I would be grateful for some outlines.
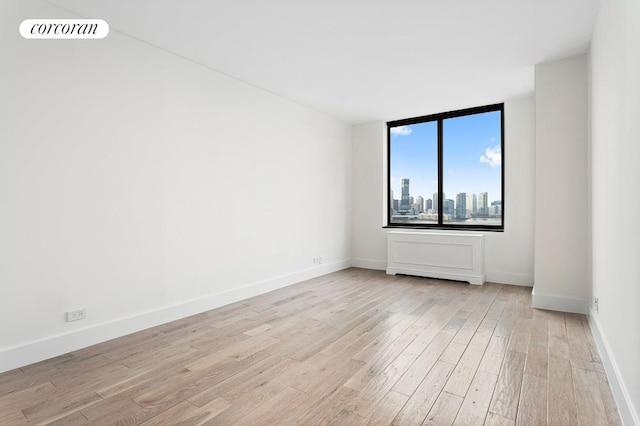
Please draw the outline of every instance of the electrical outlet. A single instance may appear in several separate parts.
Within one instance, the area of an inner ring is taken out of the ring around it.
[[[313,258],[313,263],[315,264],[320,263],[320,262],[319,258]]]
[[[86,309],[81,309],[72,311],[68,311],[66,314],[66,320],[67,322],[71,322],[84,319],[86,318]]]
[[[318,258],[318,263],[321,264],[323,263],[323,258],[321,257]]]
[[[594,298],[594,307],[596,312],[599,312],[599,300],[598,298]]]

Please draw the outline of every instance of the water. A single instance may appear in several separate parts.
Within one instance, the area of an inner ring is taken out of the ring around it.
[[[481,225],[485,226],[490,225],[501,225],[502,219],[501,217],[492,217],[488,218],[469,218],[462,220],[458,219],[452,220],[444,220],[443,224],[468,225]],[[413,224],[418,225],[422,224],[427,225],[437,225],[437,220],[429,220],[419,219],[415,216],[401,216],[393,215],[391,223],[394,224]]]

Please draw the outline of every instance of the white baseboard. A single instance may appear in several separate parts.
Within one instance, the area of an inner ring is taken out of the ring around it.
[[[351,266],[365,269],[378,270],[385,270],[387,266],[387,260],[366,259],[362,258],[361,258],[351,260]]]
[[[618,408],[623,424],[640,426],[640,418],[627,389],[624,381],[624,377],[621,373],[618,367],[605,334],[604,333],[597,314],[591,309],[589,315],[589,324],[601,359],[613,394],[614,399]]]
[[[0,350],[0,372],[6,371],[24,366],[145,329],[206,311],[297,283],[309,279],[351,267],[351,260],[343,260],[320,265],[315,267],[276,277],[242,287],[182,302],[154,310],[106,322],[82,329],[51,336],[38,340]]]
[[[535,287],[532,289],[532,307],[534,308],[573,313],[588,314],[588,303],[587,299],[579,298],[574,298],[549,294],[543,294],[537,293]]]
[[[532,275],[524,274],[519,274],[503,272],[490,271],[486,271],[485,274],[487,283],[488,282],[529,287],[533,287],[534,279]]]

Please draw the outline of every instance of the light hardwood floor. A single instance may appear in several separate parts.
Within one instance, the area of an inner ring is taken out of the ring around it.
[[[51,359],[0,375],[0,424],[121,425],[333,424],[536,425],[601,425],[621,423],[585,316],[531,309],[531,288],[486,283],[483,287],[415,277],[386,276],[383,272],[349,269]]]

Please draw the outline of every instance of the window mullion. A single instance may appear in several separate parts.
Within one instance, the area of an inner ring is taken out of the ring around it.
[[[437,144],[438,166],[438,187],[437,191],[438,195],[438,225],[443,225],[443,209],[444,205],[443,194],[443,120],[438,118],[437,123]]]

